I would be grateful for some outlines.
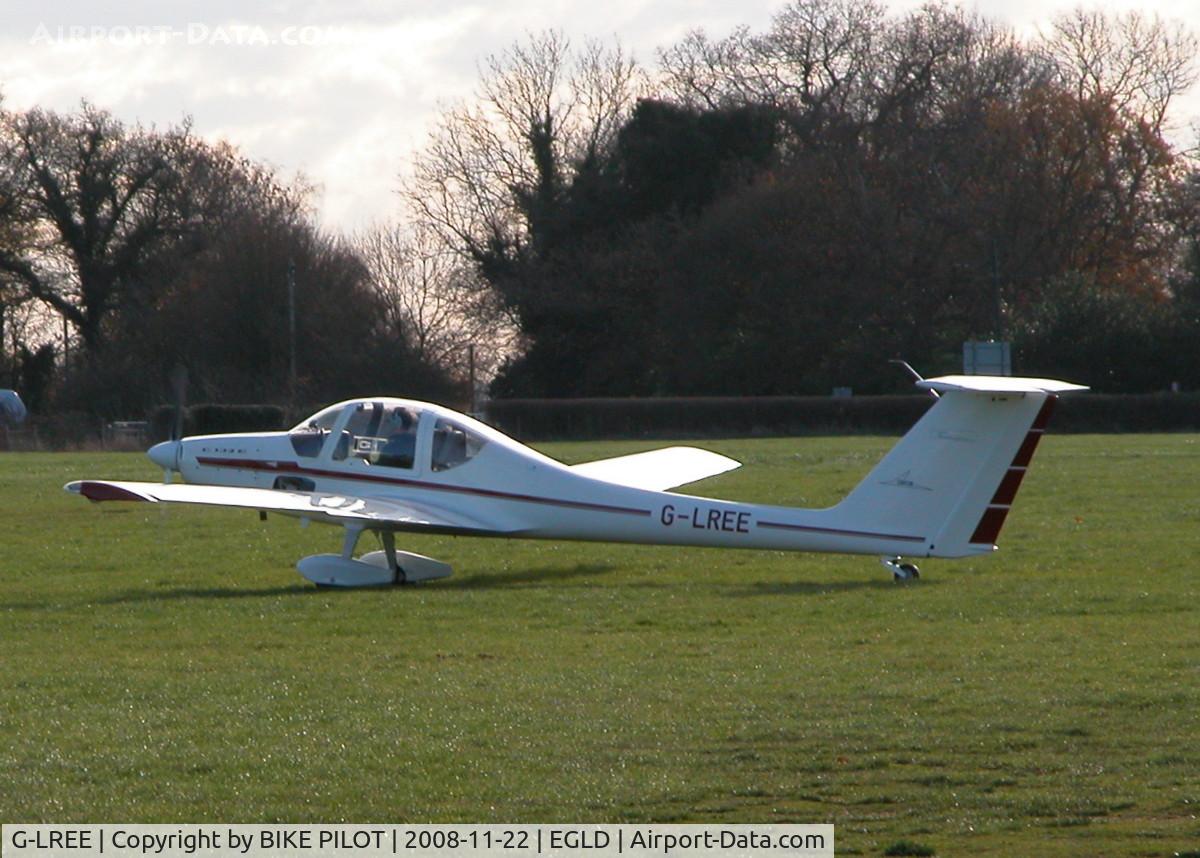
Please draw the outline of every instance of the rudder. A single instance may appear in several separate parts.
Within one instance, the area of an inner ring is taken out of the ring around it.
[[[927,537],[922,553],[928,556],[957,557],[992,551],[1060,392],[1084,388],[1053,380],[998,377],[952,376],[920,381],[918,385],[941,393],[941,398],[833,511],[860,526],[887,532],[919,533]]]

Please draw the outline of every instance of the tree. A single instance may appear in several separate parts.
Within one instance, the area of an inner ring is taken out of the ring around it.
[[[466,380],[473,369],[477,379],[490,380],[517,348],[517,333],[496,291],[480,278],[475,269],[444,245],[428,227],[420,224],[409,232],[397,225],[374,227],[354,242],[385,315],[387,328],[400,334],[412,349],[415,359],[442,370],[457,379]]]
[[[352,244],[318,230],[297,200],[302,188],[270,198],[252,197],[225,217],[224,230],[156,293],[156,301],[139,312],[121,314],[119,334],[123,345],[120,355],[104,360],[105,375],[92,379],[90,400],[114,413],[146,407],[147,391],[166,396],[164,368],[181,362],[189,368],[192,399],[227,402],[284,402],[309,404],[386,391],[419,396],[444,396],[451,390],[442,374],[416,356],[403,333],[389,324],[389,309],[374,289],[364,260]],[[290,356],[293,345],[288,315],[294,291],[297,385],[293,388],[290,377]],[[129,390],[111,383],[113,372],[137,381]]]
[[[608,149],[643,83],[640,70],[618,45],[610,49],[592,41],[575,55],[563,35],[549,31],[488,58],[476,100],[446,111],[415,163],[414,178],[405,193],[416,213],[454,252],[476,265],[487,280],[495,285],[528,259],[550,252],[563,235],[554,216],[565,189],[579,171],[588,169]]]
[[[0,371],[10,387],[17,387],[20,373],[21,328],[28,313],[28,297],[21,288],[19,281],[0,267]],[[23,220],[19,198],[15,192],[17,183],[13,165],[0,160],[0,258],[17,256],[28,251],[32,243],[32,226]]]
[[[1147,301],[1144,296],[1105,289],[1090,281],[1087,275],[1072,272],[1052,283],[1041,299],[1021,314],[1015,334],[1015,347],[1022,360],[1038,367],[1039,371],[1057,377],[1084,379],[1094,388],[1111,393],[1159,391],[1168,389],[1173,382],[1190,383],[1197,377],[1194,368],[1162,348],[1167,343],[1179,344],[1174,335],[1176,326],[1170,307],[1165,302]],[[1194,349],[1186,348],[1185,353],[1194,356]]]
[[[575,53],[561,33],[535,35],[486,60],[477,98],[446,112],[417,160],[414,178],[405,191],[418,225],[430,231],[496,293],[529,342],[548,331],[559,342],[587,324],[591,302],[572,277],[550,280],[546,274],[578,245],[582,219],[594,218],[601,188],[600,177],[617,135],[644,84],[642,72],[620,46],[607,47],[592,41]]]
[[[758,189],[734,190],[713,209],[736,207],[739,220],[704,217],[709,240],[696,247],[690,298],[674,309],[685,312],[713,302],[731,330],[690,326],[707,348],[698,355],[683,341],[676,350],[701,384],[738,371],[738,360],[714,372],[715,342],[742,353],[755,342],[774,342],[780,355],[796,348],[768,318],[755,321],[756,296],[768,296],[774,319],[803,320],[806,310],[826,306],[829,317],[808,319],[825,345],[805,366],[845,366],[852,353],[873,354],[884,341],[909,356],[925,353],[938,365],[965,338],[1028,331],[1026,315],[1054,300],[1055,289],[1134,292],[1132,302],[1163,302],[1176,255],[1175,199],[1183,161],[1160,136],[1167,104],[1190,81],[1194,41],[1177,28],[1147,24],[1136,16],[1113,20],[1081,15],[1070,35],[1107,33],[1107,42],[1060,38],[1053,46],[1020,44],[1008,32],[955,8],[933,5],[895,19],[872,18],[869,3],[805,0],[786,6],[763,37],[741,30],[716,43],[695,32],[661,58],[669,87],[692,104],[769,103],[787,115],[779,160]],[[804,223],[773,251],[745,257],[803,210]],[[721,270],[740,300],[730,305],[704,283]],[[838,39],[836,23],[854,14],[863,22],[858,39]],[[794,271],[790,287],[775,283],[776,260],[790,260]],[[842,329],[839,316],[858,314],[861,335]],[[709,248],[739,255],[739,264],[725,267]],[[738,205],[732,198],[747,192],[756,205]],[[733,245],[717,228],[741,234]],[[768,383],[760,371],[744,383]],[[1062,306],[1084,306],[1064,293]],[[840,304],[824,302],[823,295],[841,295]],[[779,225],[759,215],[773,209]]]
[[[751,104],[703,110],[647,99],[640,101],[626,124],[621,129],[608,162],[610,187],[604,198],[607,204],[585,224],[593,230],[622,226],[654,216],[667,214],[689,216],[697,214],[738,181],[754,176],[775,161],[777,118],[773,110]]]
[[[1195,36],[1179,22],[1170,23],[1132,11],[1113,17],[1101,11],[1078,8],[1055,18],[1051,32],[1044,41],[1043,48],[1053,60],[1063,83],[1082,102],[1108,102],[1119,115],[1136,122],[1145,123],[1154,135],[1161,135],[1168,121],[1170,104],[1195,83],[1197,73],[1195,58],[1200,47]]]
[[[782,8],[774,17],[769,32],[757,36],[743,26],[722,40],[712,41],[701,31],[692,31],[679,44],[659,51],[658,57],[666,91],[683,104],[713,109],[735,105],[770,107],[785,119],[794,137],[793,145],[805,147],[838,145],[840,135],[830,132],[848,123],[861,124],[869,90],[878,77],[879,43],[885,28],[885,9],[873,0],[799,0]]]
[[[14,209],[14,217],[30,230],[32,240],[20,246],[0,246],[0,271],[26,295],[49,306],[74,326],[89,354],[100,351],[104,344],[104,325],[110,314],[132,295],[154,287],[144,276],[146,261],[169,245],[176,254],[186,252],[188,238],[204,218],[187,181],[204,149],[192,137],[187,123],[162,133],[126,128],[106,112],[85,104],[78,114],[65,116],[38,109],[0,115],[0,194]]]

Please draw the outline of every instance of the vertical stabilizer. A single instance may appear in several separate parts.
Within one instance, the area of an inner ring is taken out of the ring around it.
[[[1051,380],[977,376],[950,376],[917,382],[919,386],[942,394],[939,400],[866,477],[833,511],[856,526],[884,532],[926,533],[926,555],[954,557],[991,551],[1045,428],[1058,394],[1083,387]]]

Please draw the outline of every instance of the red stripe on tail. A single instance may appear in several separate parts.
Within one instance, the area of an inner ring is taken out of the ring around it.
[[[1026,472],[1053,411],[1058,396],[1048,395],[1030,427],[1009,468],[1001,480],[989,504],[985,509],[970,539],[972,544],[994,545],[997,539]]]

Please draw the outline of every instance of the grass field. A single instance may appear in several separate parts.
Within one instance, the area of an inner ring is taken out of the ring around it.
[[[317,591],[293,571],[298,557],[339,547],[337,530],[242,512],[86,503],[61,491],[62,482],[79,477],[157,478],[146,458],[131,454],[3,454],[0,468],[0,820],[8,822],[161,821],[833,822],[840,855],[932,850],[941,855],[1200,855],[1200,438],[1193,436],[1050,436],[1045,440],[992,558],[922,563],[922,581],[898,587],[873,558],[414,537],[401,545],[454,563],[455,578],[411,588],[347,592]],[[879,438],[717,441],[706,445],[746,462],[745,468],[693,487],[699,494],[822,506],[843,494],[893,441]],[[572,461],[646,448],[643,443],[546,445],[545,450]]]

